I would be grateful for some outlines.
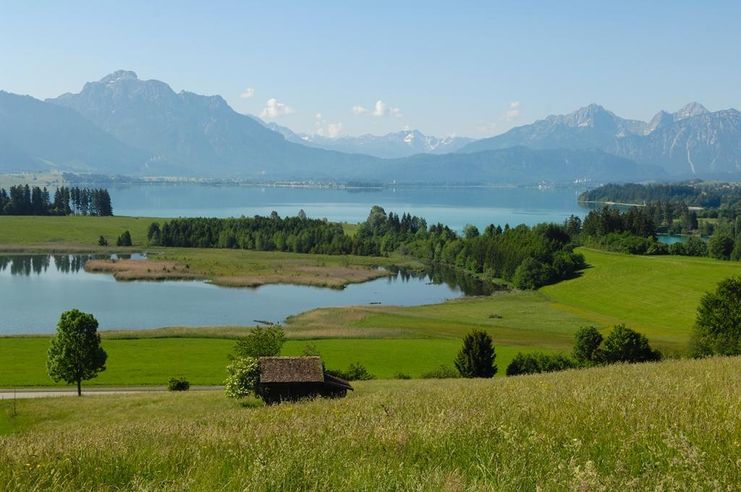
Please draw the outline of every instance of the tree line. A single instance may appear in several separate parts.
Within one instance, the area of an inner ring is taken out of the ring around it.
[[[181,218],[168,221],[163,224],[151,223],[148,232],[149,244],[171,247],[231,248],[255,250],[324,254],[350,254],[364,256],[378,256],[399,253],[413,256],[427,263],[447,266],[473,273],[488,279],[504,279],[521,288],[535,288],[572,276],[585,265],[583,256],[573,252],[575,243],[565,224],[543,224],[532,227],[521,225],[513,228],[490,225],[481,233],[475,226],[468,226],[461,235],[441,223],[428,226],[425,219],[407,214],[387,213],[382,207],[373,206],[365,223],[360,223],[355,234],[347,234],[341,224],[299,216],[280,218],[276,212],[267,217],[246,217],[229,219],[207,218]]]
[[[687,183],[671,184],[637,184],[633,183],[621,184],[608,184],[579,194],[579,201],[586,202],[608,202],[638,204],[645,204],[656,202],[680,203],[690,206],[717,209],[741,209],[741,185],[729,183],[707,183],[695,181]]]
[[[687,241],[667,245],[657,240],[657,214],[663,209],[659,206],[648,206],[644,207],[633,207],[625,212],[611,207],[590,211],[582,223],[578,239],[581,244],[608,250],[641,255],[663,255],[706,256],[723,260],[741,260],[741,215],[734,220],[724,219],[716,219],[710,228],[712,232],[706,242],[697,231]],[[693,220],[693,215],[681,215],[683,222]]]
[[[0,188],[0,215],[72,215],[113,216],[113,210],[109,193],[105,188],[58,187],[52,196],[46,187],[31,186],[27,184],[12,186],[7,190]]]

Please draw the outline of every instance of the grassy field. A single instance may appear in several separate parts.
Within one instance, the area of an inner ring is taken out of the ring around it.
[[[310,336],[340,336],[344,333],[350,336],[428,336],[459,337],[474,328],[487,330],[497,342],[510,345],[522,345],[565,351],[570,351],[575,330],[582,326],[594,325],[606,332],[615,324],[623,323],[646,334],[652,343],[670,353],[685,352],[700,299],[704,292],[712,290],[723,279],[741,274],[741,263],[720,261],[712,259],[670,256],[653,257],[633,256],[581,248],[590,266],[580,277],[543,288],[536,292],[518,292],[502,293],[486,298],[463,299],[436,305],[411,307],[367,307],[351,309],[323,309],[309,312],[290,318],[286,329]]]
[[[98,240],[101,235],[107,238],[109,244],[115,245],[116,239],[126,230],[130,231],[134,247],[143,248],[146,244],[146,235],[147,229],[154,219],[129,217],[36,216],[0,216],[0,249],[24,251],[81,251],[106,250],[98,247]]]
[[[221,385],[224,381],[228,355],[234,347],[234,340],[214,338],[143,338],[139,339],[104,339],[103,346],[108,353],[107,370],[85,384],[94,386],[165,385],[170,377],[185,376],[193,385]],[[459,339],[345,339],[289,340],[282,351],[286,355],[300,355],[309,343],[319,352],[328,368],[345,369],[352,363],[361,363],[377,378],[393,378],[399,373],[417,377],[444,364],[452,367],[452,362],[461,344]],[[50,340],[44,337],[0,338],[0,387],[55,386],[46,372],[46,354]],[[497,345],[497,361],[502,376],[506,367],[517,352],[532,350],[527,347]]]
[[[401,372],[415,377],[442,364],[450,364],[463,336],[474,328],[489,331],[498,349],[500,373],[517,351],[571,352],[574,332],[581,326],[594,325],[606,332],[612,325],[623,322],[647,335],[652,343],[669,354],[685,352],[699,298],[724,278],[741,274],[741,263],[689,257],[640,257],[582,249],[590,266],[580,277],[532,292],[505,292],[486,297],[460,299],[440,304],[414,307],[372,306],[315,310],[289,318],[285,330],[290,340],[285,349],[287,354],[298,354],[308,342],[317,346],[331,368],[346,368],[351,362],[360,362],[379,378],[390,378]],[[195,384],[220,384],[227,354],[233,343],[230,339],[244,333],[245,328],[194,328],[106,334],[105,346],[110,355],[108,371],[92,383],[97,385],[144,384],[162,385],[170,376],[185,375]],[[149,251],[157,261],[169,261],[188,266],[188,271],[227,285],[282,282],[337,286],[363,279],[354,276],[373,267],[395,264],[419,269],[420,263],[403,257],[377,258],[208,249],[154,248]],[[101,230],[118,231],[128,228],[140,246],[150,219],[78,217],[0,217],[0,248],[19,244],[20,238],[30,247],[48,248],[53,244],[92,249]],[[0,386],[49,385],[43,366],[48,339],[0,338]]]
[[[0,401],[0,405],[0,488],[7,490],[418,490],[715,490],[738,490],[741,480],[741,419],[741,357],[720,359],[672,361],[655,364],[631,365],[493,380],[377,381],[356,384],[357,390],[345,399],[264,407],[251,400],[246,406],[227,400],[220,391],[23,400],[16,404],[17,416],[11,417],[11,401]]]
[[[679,346],[686,343],[691,332],[700,299],[705,292],[713,290],[720,281],[729,277],[741,275],[741,262],[718,261],[713,259],[673,256],[634,256],[584,249],[585,258],[591,267],[581,277],[543,288],[541,292],[554,302],[556,308],[590,320],[600,326],[624,323],[644,333],[656,344],[666,346]]]

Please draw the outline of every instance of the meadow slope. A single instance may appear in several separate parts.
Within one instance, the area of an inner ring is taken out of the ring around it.
[[[618,366],[494,380],[378,381],[355,384],[358,390],[343,400],[322,400],[266,407],[253,400],[244,406],[226,399],[220,391],[23,400],[16,403],[16,417],[11,416],[11,402],[0,401],[0,487],[5,490],[154,490],[715,490],[738,490],[741,480],[741,357]]]

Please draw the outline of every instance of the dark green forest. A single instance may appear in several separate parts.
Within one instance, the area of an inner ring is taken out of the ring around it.
[[[61,215],[113,216],[113,211],[110,195],[106,189],[102,188],[59,187],[55,190],[53,198],[46,187],[42,188],[36,186],[32,187],[25,185],[11,186],[7,192],[4,188],[0,188],[0,215],[35,215],[40,216]]]
[[[521,288],[534,288],[571,277],[585,266],[583,256],[573,252],[576,238],[570,232],[578,233],[569,222],[565,224],[543,224],[532,227],[521,225],[513,228],[490,225],[482,232],[470,225],[461,235],[441,223],[428,226],[424,219],[407,214],[399,215],[374,205],[365,223],[360,224],[355,235],[346,235],[341,224],[299,216],[281,218],[275,212],[269,217],[259,217],[226,219],[206,218],[181,218],[151,225],[148,232],[149,244],[170,247],[233,248],[256,250],[322,254],[377,256],[399,253],[415,257],[427,263],[451,267],[492,279],[504,279]]]
[[[584,202],[608,202],[638,204],[646,204],[654,202],[665,202],[712,209],[730,210],[741,211],[741,184],[727,183],[711,183],[698,181],[676,184],[608,184],[580,194],[579,201]]]

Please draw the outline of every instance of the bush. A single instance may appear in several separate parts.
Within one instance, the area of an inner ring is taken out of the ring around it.
[[[529,257],[524,259],[515,271],[513,278],[513,284],[520,289],[536,289],[551,282],[554,277],[554,272],[552,267],[532,257]]]
[[[242,357],[233,359],[227,367],[228,376],[224,383],[226,396],[230,398],[241,399],[255,393],[259,382],[260,373],[258,359],[251,357]]]
[[[694,256],[703,257],[708,255],[707,246],[706,242],[699,238],[695,237],[690,237],[686,244],[686,251],[688,256]]]
[[[399,372],[394,375],[394,379],[403,380],[408,380],[413,378],[409,375],[408,374]]]
[[[188,380],[182,377],[178,378],[171,378],[168,383],[168,390],[173,391],[186,391],[190,389],[190,384]]]
[[[701,300],[698,310],[692,341],[692,353],[696,356],[701,356],[714,354],[725,355],[741,355],[741,277],[727,279],[719,283],[715,291],[706,293]]]
[[[463,345],[454,362],[457,369],[462,376],[472,378],[477,377],[492,378],[498,369],[494,363],[496,356],[492,339],[486,332],[478,330],[474,330],[464,338]]]
[[[132,241],[131,236],[129,231],[128,230],[121,234],[117,240],[117,246],[122,247],[127,247],[132,246]]]
[[[583,365],[592,365],[598,363],[601,357],[600,346],[603,340],[602,336],[596,328],[591,326],[580,328],[575,335],[575,343],[573,351],[573,355],[577,362]]]
[[[506,369],[506,375],[510,376],[560,371],[576,367],[576,363],[572,359],[560,354],[547,354],[536,352],[526,354],[518,353],[513,359]]]
[[[256,327],[246,336],[237,341],[234,349],[236,358],[256,358],[266,356],[278,356],[285,341],[285,333],[281,326],[271,326],[266,328],[262,327]]]
[[[325,373],[349,381],[370,380],[375,379],[375,376],[369,373],[367,369],[361,363],[351,363],[347,371],[337,370],[325,370]]]
[[[105,237],[101,235],[98,240],[98,245],[101,246],[108,246],[108,242],[106,238]]]
[[[661,354],[651,348],[646,337],[622,324],[615,326],[612,331],[604,341],[602,351],[602,358],[607,363],[629,362],[631,363],[653,361],[661,360]]]
[[[430,371],[423,373],[421,376],[422,379],[441,379],[460,378],[461,374],[455,369],[451,367],[443,365],[440,366]]]

